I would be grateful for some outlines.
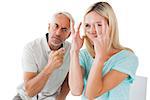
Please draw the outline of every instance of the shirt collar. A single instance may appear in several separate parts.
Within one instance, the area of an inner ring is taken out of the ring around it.
[[[44,36],[43,41],[43,42],[46,52],[49,54],[51,50],[49,47],[48,43],[46,38]]]
[[[46,35],[43,39],[44,41],[44,45],[47,53],[49,54],[51,51],[51,50],[48,44],[48,34],[50,33],[46,33]],[[63,45],[62,43],[60,48],[64,46],[64,42]]]

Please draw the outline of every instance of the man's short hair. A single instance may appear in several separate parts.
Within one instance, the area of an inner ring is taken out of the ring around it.
[[[63,11],[55,13],[52,17],[52,19],[56,17],[57,15],[61,14],[65,15],[69,20],[70,22],[70,26],[71,28],[72,24],[74,24],[74,20],[71,14],[67,12]]]

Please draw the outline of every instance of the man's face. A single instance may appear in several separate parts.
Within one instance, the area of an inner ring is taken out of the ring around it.
[[[50,34],[49,35],[49,43],[50,43],[54,46],[59,46],[69,37],[70,33],[70,23],[69,18],[62,14],[57,14],[59,15],[56,15],[52,22],[49,24],[49,29],[48,30]]]

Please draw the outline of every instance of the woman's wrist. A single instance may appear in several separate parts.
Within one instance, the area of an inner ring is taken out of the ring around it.
[[[74,53],[78,54],[80,50],[81,49],[76,50],[78,49],[71,49],[70,52],[71,54]]]
[[[99,62],[104,63],[107,59],[109,57],[105,56],[103,56],[97,55],[99,56],[95,56],[95,60]]]

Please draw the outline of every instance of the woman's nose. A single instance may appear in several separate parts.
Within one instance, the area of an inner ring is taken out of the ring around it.
[[[96,34],[96,30],[94,26],[91,26],[90,31],[91,34]]]

